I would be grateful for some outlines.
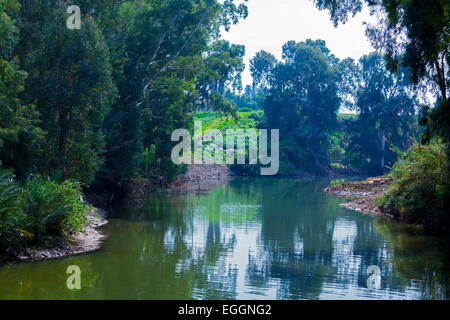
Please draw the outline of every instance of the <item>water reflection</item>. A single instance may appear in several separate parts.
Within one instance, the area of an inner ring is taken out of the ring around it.
[[[447,299],[449,295],[449,268],[448,257],[437,240],[405,234],[394,224],[380,222],[366,216],[341,209],[338,198],[321,191],[330,182],[325,180],[304,181],[292,179],[253,179],[239,178],[204,195],[169,196],[160,194],[152,195],[143,208],[124,208],[114,212],[112,221],[103,230],[110,236],[100,252],[59,260],[0,267],[0,298],[17,299],[209,299],[370,299]],[[78,264],[82,271],[82,291],[70,291],[65,286],[67,265]],[[381,287],[375,291],[367,288],[367,268],[372,265],[379,266],[381,273]]]

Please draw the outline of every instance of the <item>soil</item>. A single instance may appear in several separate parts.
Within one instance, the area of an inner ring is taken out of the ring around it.
[[[195,192],[200,193],[207,192],[211,189],[228,183],[232,175],[230,168],[223,164],[215,164],[213,165],[190,165],[186,173],[179,176],[173,183],[169,185],[168,192],[171,193],[182,193]]]
[[[17,257],[19,261],[34,261],[48,259],[52,259],[81,254],[98,250],[101,248],[102,241],[105,237],[97,228],[104,225],[109,222],[106,219],[106,212],[100,209],[94,209],[91,213],[88,218],[90,225],[86,227],[85,231],[70,238],[71,245],[61,245],[53,247],[33,247],[24,249],[22,253]]]
[[[390,179],[386,177],[378,177],[376,178],[368,178],[367,180],[354,182],[347,182],[333,186],[328,187],[323,191],[330,193],[352,200],[352,201],[346,203],[340,204],[344,208],[355,211],[376,216],[388,217],[388,214],[384,212],[378,207],[376,199],[381,196],[390,184]]]

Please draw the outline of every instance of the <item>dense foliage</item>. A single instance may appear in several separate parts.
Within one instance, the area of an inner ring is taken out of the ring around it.
[[[22,186],[14,182],[14,176],[6,170],[0,170],[0,251],[2,255],[17,256],[23,246],[31,244],[38,245],[49,245],[69,239],[70,235],[82,232],[88,223],[87,215],[91,214],[92,208],[81,200],[82,192],[79,184],[67,180],[62,184],[40,177],[35,177]]]
[[[436,0],[414,0],[410,1],[394,0],[373,1],[369,0],[346,1],[334,0],[314,0],[318,8],[329,10],[333,21],[336,25],[340,22],[345,23],[349,14],[354,15],[362,10],[365,5],[378,17],[377,25],[368,25],[367,34],[374,46],[386,55],[387,65],[391,71],[407,70],[411,82],[418,88],[430,89],[437,98],[436,104],[423,106],[420,123],[424,128],[422,136],[422,143],[429,144],[436,137],[442,141],[444,151],[436,152],[436,146],[413,147],[393,172],[394,184],[397,194],[389,194],[385,200],[385,204],[401,212],[406,212],[408,218],[419,220],[415,215],[428,214],[424,219],[429,229],[449,231],[449,219],[448,202],[450,198],[450,191],[446,180],[450,169],[448,161],[439,162],[446,153],[447,160],[450,156],[450,107],[449,98],[450,76],[450,53],[449,49],[450,37],[450,5],[448,1]],[[410,166],[415,177],[420,177],[424,180],[410,181],[411,175]],[[417,199],[422,196],[422,202]],[[426,200],[430,200],[427,205]]]
[[[411,138],[417,137],[417,116],[418,103],[411,83],[406,72],[395,74],[391,73],[387,70],[382,56],[376,53],[361,57],[359,65],[360,71],[354,75],[357,79],[357,89],[355,93],[355,103],[352,108],[357,112],[357,119],[345,121],[349,131],[349,139],[344,162],[364,172],[377,173],[383,173],[393,166],[397,158],[397,149],[406,150],[411,144]]]
[[[25,229],[38,238],[43,235],[63,236],[63,237],[83,231],[88,222],[87,218],[90,208],[80,200],[82,196],[80,185],[68,180],[61,184],[55,182],[41,177],[36,177],[27,182],[23,188],[22,205],[22,209],[25,215]]]
[[[113,192],[120,192],[121,181],[138,176],[161,177],[170,180],[181,170],[170,161],[170,145],[167,141],[174,129],[192,127],[192,112],[198,108],[207,108],[234,114],[236,109],[224,96],[230,88],[240,89],[245,48],[219,39],[221,26],[225,29],[247,15],[247,6],[234,4],[231,0],[221,2],[213,0],[179,0],[163,1],[141,0],[116,2],[80,1],[76,3],[81,9],[81,29],[69,29],[66,25],[68,4],[64,1],[0,0],[0,27],[2,32],[0,58],[0,125],[0,155],[5,167],[13,169],[18,179],[24,182],[31,173],[48,176],[62,182],[70,178],[100,188],[108,187]],[[153,150],[153,157],[148,156],[148,150]]]
[[[318,8],[329,10],[333,21],[336,25],[340,22],[345,23],[349,14],[354,15],[362,10],[365,5],[370,9],[372,13],[377,13],[379,18],[376,25],[368,25],[367,34],[375,47],[385,53],[388,64],[390,70],[398,71],[399,67],[409,70],[411,80],[414,84],[431,89],[438,96],[436,107],[424,106],[421,124],[425,126],[425,130],[423,138],[424,142],[429,142],[433,136],[440,136],[447,145],[450,141],[449,121],[450,117],[449,99],[450,75],[450,53],[449,48],[450,36],[449,32],[450,20],[450,5],[448,1],[436,0],[414,0],[410,1],[392,0],[373,1],[369,0],[344,1],[336,0],[314,0]]]
[[[422,224],[430,231],[434,233],[450,233],[450,229],[449,198],[445,195],[448,195],[450,186],[449,173],[448,169],[449,165],[443,145],[439,143],[434,142],[428,145],[424,145],[416,144],[403,154],[401,158],[395,165],[389,175],[393,181],[387,191],[380,200],[380,205],[395,215],[402,221],[408,223]]]
[[[293,174],[299,170],[314,173],[326,173],[332,164],[337,164],[355,172],[383,173],[396,162],[397,156],[395,149],[406,150],[410,144],[410,138],[417,134],[416,116],[417,102],[412,85],[406,72],[392,73],[388,71],[382,56],[377,53],[363,56],[357,64],[352,59],[338,60],[330,51],[323,40],[308,40],[302,43],[290,41],[283,46],[283,62],[275,61],[267,52],[258,52],[251,61],[251,68],[254,81],[254,88],[264,91],[265,97],[263,104],[266,121],[265,126],[281,129],[281,174]],[[344,119],[337,119],[337,112],[343,109],[355,112],[354,116]]]

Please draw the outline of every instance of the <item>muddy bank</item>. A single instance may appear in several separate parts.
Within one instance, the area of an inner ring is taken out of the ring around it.
[[[72,236],[69,240],[69,244],[63,244],[52,247],[32,247],[23,249],[16,259],[9,262],[20,261],[35,261],[47,259],[55,259],[95,251],[101,248],[102,241],[105,237],[97,228],[108,223],[106,219],[106,212],[100,209],[94,209],[89,216],[88,219],[90,223],[82,233]]]
[[[340,204],[344,208],[355,211],[376,216],[380,216],[388,218],[392,218],[391,216],[384,212],[378,207],[376,199],[381,196],[390,184],[390,179],[386,177],[380,177],[376,178],[369,178],[363,181],[347,182],[333,186],[328,187],[323,191],[330,193],[352,200],[346,203]]]
[[[225,165],[215,164],[213,165],[190,165],[186,173],[177,177],[175,181],[169,185],[167,191],[173,194],[193,192],[201,193],[203,192],[207,192],[211,189],[228,183],[233,175],[229,167]]]

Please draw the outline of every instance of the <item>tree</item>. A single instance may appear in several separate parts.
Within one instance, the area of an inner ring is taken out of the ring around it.
[[[241,74],[244,70],[243,58],[245,55],[245,46],[241,45],[231,44],[227,41],[223,40],[217,40],[206,50],[206,58],[202,59],[203,67],[203,77],[199,79],[199,86],[203,85],[206,86],[206,90],[202,90],[203,94],[207,91],[212,92],[218,92],[223,95],[226,88],[240,91],[242,89]]]
[[[16,25],[16,21],[12,19],[11,15],[15,15],[19,8],[18,2],[1,0],[0,3],[0,33],[2,36],[0,39],[0,160],[4,167],[13,168],[16,176],[20,179],[25,179],[27,175],[37,170],[38,162],[41,155],[41,145],[43,136],[43,132],[38,128],[38,113],[34,105],[30,104],[24,104],[19,95],[24,92],[24,82],[27,76],[26,72],[20,69],[17,58],[14,55],[14,50],[19,39],[19,31]]]
[[[216,41],[221,25],[226,28],[248,14],[244,3],[238,6],[228,0],[222,3],[214,0],[170,0],[168,1],[128,1],[115,7],[107,8],[97,14],[98,19],[111,52],[111,62],[114,68],[113,76],[119,92],[119,98],[113,105],[104,125],[107,143],[106,164],[99,176],[100,184],[114,185],[122,180],[141,175],[144,167],[152,166],[152,175],[169,179],[178,173],[179,169],[170,162],[170,134],[175,129],[192,127],[192,111],[203,101],[212,102],[213,93],[222,91],[230,82],[239,85],[238,77],[242,64],[243,47]],[[153,145],[155,152],[151,165],[142,163],[146,148],[151,149]],[[221,106],[227,106],[222,99],[214,99]]]
[[[360,59],[361,74],[356,93],[354,110],[358,113],[357,120],[350,124],[354,133],[351,140],[348,152],[354,166],[360,166],[366,171],[384,173],[387,166],[392,167],[397,158],[396,149],[405,150],[412,144],[411,138],[416,134],[416,112],[418,105],[408,73],[404,70],[398,75],[390,73],[387,69],[383,57],[377,53],[364,56]]]
[[[250,61],[250,70],[252,75],[254,88],[261,88],[264,90],[268,89],[271,79],[273,70],[276,65],[277,61],[274,55],[263,50],[255,54],[255,56]]]
[[[45,156],[42,171],[63,181],[67,178],[72,178],[88,184],[92,182],[103,162],[102,155],[104,150],[105,140],[102,124],[115,94],[115,87],[112,81],[108,50],[101,33],[95,21],[87,16],[83,20],[82,28],[78,30],[71,30],[66,27],[66,5],[61,1],[36,4],[34,0],[23,0],[18,18],[21,31],[21,41],[17,48],[17,52],[22,62],[22,66],[29,74],[25,87],[24,100],[28,102],[35,101],[40,114],[41,128],[47,132],[47,141],[44,152]]]
[[[270,88],[263,106],[268,123],[271,128],[279,128],[282,146],[282,159],[285,165],[290,164],[296,169],[302,169],[312,172],[324,171],[328,165],[328,153],[329,134],[336,125],[336,114],[340,104],[340,100],[337,95],[336,79],[333,68],[329,62],[329,57],[317,46],[310,43],[296,43],[290,42],[285,48],[290,47],[289,51],[285,51],[285,62],[277,64],[273,71],[273,78],[270,83]]]
[[[365,0],[348,1],[334,0],[314,0],[319,9],[326,9],[330,11],[332,19],[336,25],[340,22],[345,23],[350,13],[354,15],[363,9],[364,2],[373,12],[377,11],[381,15],[378,25],[368,27],[367,34],[376,48],[382,50],[386,55],[390,70],[397,71],[400,64],[405,69],[409,69],[412,81],[416,86],[421,82],[431,81],[437,89],[438,102],[436,108],[425,107],[421,123],[426,126],[425,137],[426,142],[434,135],[442,136],[447,144],[450,143],[450,109],[448,101],[450,78],[450,55],[448,43],[450,42],[450,6],[448,1],[436,0],[413,0],[409,1],[395,0],[385,0],[381,1]]]

